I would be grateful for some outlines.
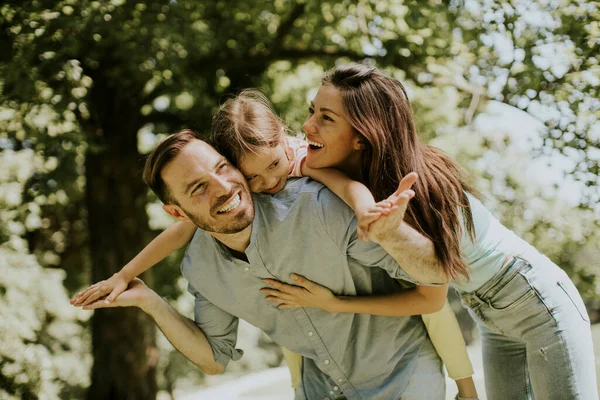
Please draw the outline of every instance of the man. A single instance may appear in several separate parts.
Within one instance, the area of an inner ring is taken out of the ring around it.
[[[222,372],[229,361],[239,359],[243,353],[235,347],[239,317],[263,330],[278,343],[304,357],[303,379],[296,398],[396,399],[443,399],[445,388],[440,361],[427,336],[420,318],[327,313],[318,309],[279,310],[258,291],[266,286],[262,279],[271,278],[291,284],[290,273],[295,272],[340,294],[355,295],[398,291],[394,277],[414,282],[380,246],[359,241],[356,236],[356,222],[351,210],[323,186],[306,178],[289,182],[285,189],[275,195],[251,195],[242,174],[211,146],[195,137],[191,131],[183,131],[166,139],[149,156],[144,174],[145,180],[165,204],[164,209],[178,220],[192,220],[199,228],[189,246],[181,269],[189,284],[189,290],[195,297],[195,322],[180,315],[138,279],[109,306],[137,306],[150,315],[173,345],[183,354],[209,374]],[[387,219],[373,228],[379,240],[394,240],[384,231],[394,229]],[[405,206],[410,196],[400,195],[397,203]],[[103,302],[95,302],[90,308],[107,307]]]

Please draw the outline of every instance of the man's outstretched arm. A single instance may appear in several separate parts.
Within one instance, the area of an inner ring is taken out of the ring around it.
[[[380,245],[402,268],[405,272],[421,284],[443,284],[448,283],[448,278],[435,254],[433,242],[404,222],[404,216],[408,203],[415,193],[410,189],[418,177],[416,173],[410,173],[403,178],[397,191],[386,200],[390,202],[391,211],[388,215],[384,215],[370,225],[368,230],[369,238]]]
[[[122,293],[111,304],[106,304],[103,300],[99,300],[83,308],[88,310],[100,308],[119,307],[138,307],[151,316],[159,328],[178,351],[208,374],[217,374],[223,372],[224,367],[215,361],[212,349],[204,333],[192,320],[183,316],[173,308],[139,279],[134,279],[128,289]]]

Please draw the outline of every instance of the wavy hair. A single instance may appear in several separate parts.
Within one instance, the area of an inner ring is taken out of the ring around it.
[[[422,234],[432,240],[436,255],[446,275],[452,279],[463,277],[468,280],[468,268],[461,256],[460,243],[462,232],[459,212],[464,219],[466,229],[472,240],[475,234],[472,215],[466,192],[478,197],[479,193],[464,181],[464,173],[460,166],[442,151],[426,144],[419,139],[405,87],[397,80],[383,74],[375,68],[357,64],[336,67],[327,72],[322,81],[323,85],[331,85],[340,91],[344,108],[350,124],[363,139],[365,147],[361,155],[361,170],[364,184],[370,189],[377,201],[383,200],[394,192],[405,175],[414,171],[420,176],[413,188],[416,195],[409,203],[406,216],[407,222]]]

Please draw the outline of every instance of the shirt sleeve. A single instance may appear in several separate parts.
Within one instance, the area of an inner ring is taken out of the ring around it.
[[[290,170],[288,174],[289,177],[302,177],[302,165],[306,158],[308,145],[306,141],[295,137],[290,136],[286,136],[286,153],[290,162]]]
[[[327,233],[336,243],[342,252],[362,265],[369,267],[376,267],[384,269],[392,278],[398,279],[415,284],[420,284],[407,274],[394,259],[382,248],[377,244],[369,241],[365,242],[361,241],[357,235],[357,222],[354,212],[340,199],[328,189],[324,188],[318,192],[317,199],[319,217],[323,224],[323,228]]]
[[[230,360],[238,361],[243,355],[243,350],[235,348],[239,321],[238,318],[226,312],[215,305],[202,296],[191,284],[188,284],[188,291],[195,297],[194,308],[194,320],[196,324],[204,333],[212,349],[215,361],[224,366],[228,364]]]

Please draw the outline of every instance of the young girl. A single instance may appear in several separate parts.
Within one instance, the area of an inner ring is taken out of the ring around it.
[[[259,91],[247,90],[226,102],[214,118],[212,129],[214,147],[241,170],[252,192],[274,194],[284,188],[288,177],[308,176],[325,184],[355,211],[359,224],[359,237],[366,239],[366,227],[389,209],[387,202],[376,204],[370,192],[363,184],[351,180],[345,175],[336,170],[308,168],[304,162],[307,152],[308,142],[287,135],[285,124],[275,114],[268,100]],[[78,306],[89,304],[102,297],[108,295],[105,301],[109,303],[125,290],[131,280],[176,250],[187,244],[197,228],[192,222],[178,222],[164,231],[120,271],[107,280],[99,282],[74,296],[71,303]],[[451,377],[456,380],[460,398],[477,398],[472,377],[473,371],[459,327],[453,312],[447,303],[441,311],[423,317],[432,341],[448,370]],[[291,373],[293,386],[298,384],[301,374],[301,357],[283,349]],[[337,151],[344,151],[344,146],[361,145],[341,143]]]
[[[338,66],[327,73],[310,109],[310,114],[303,127],[310,145],[306,161],[307,166],[321,168],[334,167],[367,186],[378,201],[390,197],[402,179],[416,172],[420,178],[413,187],[415,196],[407,206],[404,224],[398,211],[393,223],[401,233],[420,237],[424,245],[420,254],[407,250],[403,270],[419,281],[443,281],[445,277],[439,273],[439,264],[447,265],[446,278],[453,278],[451,284],[461,295],[462,302],[476,321],[482,337],[486,392],[488,400],[521,399],[598,399],[593,348],[588,315],[582,300],[574,285],[562,270],[494,218],[477,198],[476,193],[462,179],[459,166],[445,154],[419,140],[412,118],[412,111],[403,85],[373,68],[360,65]],[[270,295],[268,299],[280,303],[279,308],[316,307],[330,311],[390,315],[396,310],[392,296],[342,297],[301,277],[296,277],[297,287],[269,281],[276,289],[260,290]],[[357,141],[364,145],[358,152],[336,152],[337,143]],[[393,211],[373,223],[367,230],[373,240],[373,227],[392,217]]]

